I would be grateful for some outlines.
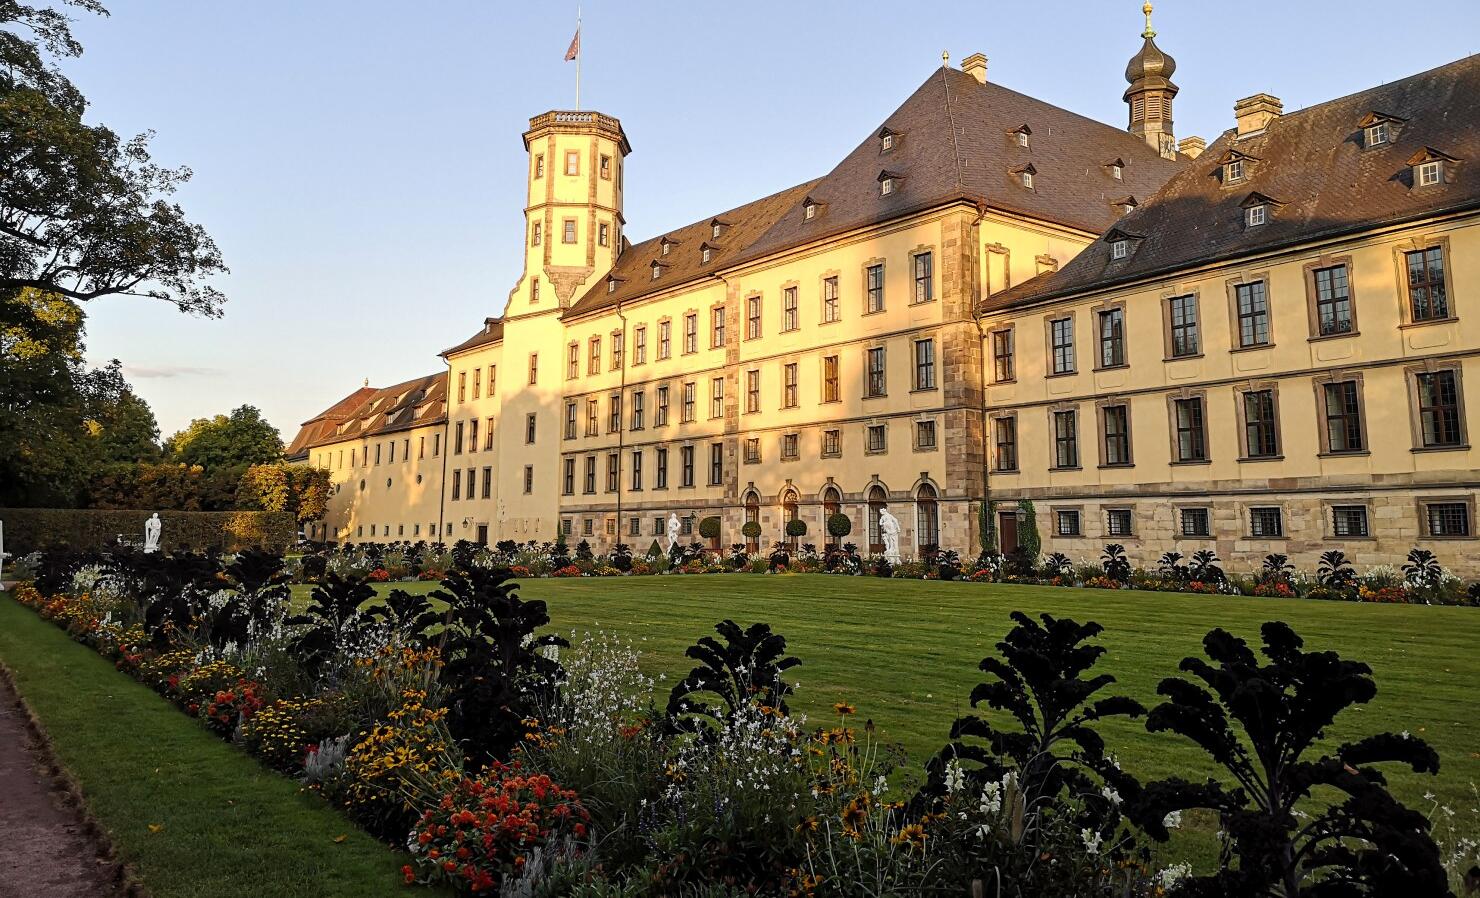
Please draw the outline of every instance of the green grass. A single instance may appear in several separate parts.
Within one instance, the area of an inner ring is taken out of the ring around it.
[[[59,760],[79,781],[90,805],[125,861],[133,864],[154,898],[251,895],[257,898],[400,895],[399,869],[405,857],[375,841],[313,794],[301,792],[295,782],[265,768],[144,687],[113,668],[108,661],[0,593],[0,659],[13,671],[19,690],[46,727]]]

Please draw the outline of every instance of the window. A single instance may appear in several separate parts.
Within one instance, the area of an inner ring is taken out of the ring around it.
[[[697,349],[697,313],[687,313],[684,318],[683,353],[688,354],[695,353]]]
[[[598,404],[599,400],[593,397],[587,399],[586,403],[587,409],[585,435],[589,437],[598,435],[599,431],[598,418]]]
[[[707,264],[711,261],[712,255],[711,248],[707,244],[701,247],[701,264]]]
[[[1111,167],[1111,173],[1113,178],[1117,180],[1123,180],[1123,167],[1119,164],[1113,164]]]
[[[526,444],[534,444],[536,440],[537,417],[535,413],[528,413],[526,417],[526,427],[525,440]]]
[[[746,397],[745,410],[747,414],[759,413],[760,407],[760,371],[756,369],[751,369],[746,371]]]
[[[870,453],[879,453],[887,451],[887,442],[885,424],[868,425],[867,430],[866,451]]]
[[[1056,510],[1055,515],[1055,529],[1058,536],[1065,537],[1076,537],[1081,535],[1081,518],[1079,510]]]
[[[835,402],[840,401],[840,356],[824,356],[822,378],[823,382],[822,397],[822,402]]]
[[[1325,411],[1327,451],[1332,453],[1357,452],[1366,449],[1359,403],[1359,385],[1355,380],[1322,384]]]
[[[1268,345],[1270,338],[1270,322],[1265,281],[1255,281],[1250,283],[1235,285],[1235,298],[1239,332],[1239,347],[1244,348]]]
[[[531,234],[531,244],[534,246],[540,246],[542,243],[542,222],[534,222]]]
[[[463,422],[458,422],[454,429],[453,454],[463,454],[465,425]],[[377,453],[379,448],[377,444]]]
[[[1408,288],[1412,321],[1416,322],[1447,319],[1449,315],[1444,273],[1443,247],[1435,246],[1418,251],[1405,253],[1408,276]]]
[[[821,454],[823,458],[837,457],[841,455],[840,440],[840,430],[834,429],[823,430],[822,437],[822,443]]]
[[[1210,521],[1209,510],[1205,508],[1182,508],[1180,512],[1180,532],[1183,537],[1205,538],[1210,536]]]
[[[781,458],[784,460],[796,460],[799,456],[799,436],[795,433],[782,434],[781,443]]]
[[[994,419],[994,471],[1017,471],[1016,417],[1002,417]]]
[[[662,265],[655,261],[651,267],[651,280],[657,280],[662,275]],[[665,251],[667,245],[665,243]]]
[[[469,428],[468,451],[471,453],[478,451],[478,431],[479,423],[477,419],[474,419],[469,422]],[[394,445],[392,442],[392,456],[394,451]]]
[[[1249,509],[1250,536],[1256,538],[1283,538],[1282,516],[1281,509],[1277,506],[1271,507],[1254,507]]]
[[[534,162],[534,178],[538,179],[544,177],[545,163],[545,158],[543,154],[536,154]]]
[[[1442,370],[1433,372],[1416,374],[1416,380],[1421,436],[1421,445],[1425,448],[1438,448],[1459,446],[1462,442],[1458,387],[1455,370]]]
[[[723,443],[712,443],[710,447],[710,457],[709,486],[722,486],[724,479],[723,450]]]
[[[718,221],[713,221],[711,228],[711,239],[719,239],[723,232],[725,225]]]
[[[1032,189],[1034,185],[1034,172],[1030,170],[1023,170],[1020,175],[1022,186],[1028,189]]]
[[[1424,504],[1424,515],[1429,537],[1470,537],[1470,521],[1469,506],[1464,502],[1437,502]]]
[[[638,326],[634,332],[634,353],[633,364],[638,365],[645,364],[647,357],[647,330],[645,326]]]
[[[1019,147],[1026,148],[1030,147],[1030,133],[1025,129],[1021,129],[1015,132],[1015,136],[1016,142]]]
[[[594,455],[588,455],[585,460],[585,464],[583,490],[584,494],[594,494],[596,490],[596,459]]]
[[[1225,183],[1235,183],[1241,181],[1244,177],[1244,164],[1242,159],[1234,159],[1225,164],[1224,169],[1224,179]]]
[[[1426,161],[1417,166],[1416,182],[1419,187],[1429,186],[1441,183],[1443,179],[1442,161]]]
[[[1104,368],[1117,367],[1125,364],[1124,310],[1120,308],[1113,308],[1098,312],[1100,351],[1100,367]]]
[[[1369,537],[1368,511],[1366,505],[1339,505],[1332,507],[1332,535],[1338,537]]]
[[[782,332],[796,331],[799,327],[798,302],[798,287],[793,286],[784,288],[782,292],[783,302],[783,309]]]
[[[611,370],[620,370],[623,366],[624,335],[622,331],[618,330],[611,333]]]
[[[644,454],[642,450],[634,450],[631,455],[631,489],[635,491],[643,489],[643,458]]]
[[[1054,444],[1053,468],[1079,468],[1079,457],[1077,441],[1077,414],[1073,409],[1052,412]]]
[[[1052,319],[1049,323],[1051,356],[1051,374],[1064,374],[1073,373],[1075,369],[1073,326],[1073,318]]]
[[[460,469],[455,469],[452,473],[451,501],[458,501],[461,497],[461,482],[462,473]]]
[[[885,133],[881,135],[881,150],[887,151],[893,148],[894,142],[894,135],[891,133]]]
[[[932,390],[936,387],[935,343],[932,339],[914,340],[915,371],[914,382],[914,390]]]
[[[588,342],[588,375],[596,375],[601,373],[602,338],[599,336],[591,336]]]
[[[525,465],[523,472],[523,492],[530,495],[533,491],[534,469],[532,465]],[[491,468],[484,468],[484,487],[483,498],[490,498],[489,488],[491,481]]]
[[[1246,458],[1270,458],[1278,456],[1278,427],[1275,398],[1272,390],[1247,391],[1242,395],[1243,407]]]
[[[783,365],[783,391],[782,404],[783,408],[794,408],[798,406],[799,380],[798,363],[792,362]]]
[[[562,483],[562,494],[567,496],[574,495],[575,475],[575,458],[568,458],[563,460]]]
[[[1200,354],[1200,333],[1197,296],[1189,294],[1170,298],[1168,304],[1170,347],[1169,355],[1173,358],[1191,357]]]
[[[583,535],[588,537],[594,535],[594,520],[590,518],[585,518],[583,521]]]
[[[1202,462],[1207,460],[1206,437],[1204,426],[1203,401],[1201,397],[1174,399],[1173,408],[1176,462]]]
[[[839,320],[839,296],[838,279],[835,275],[824,279],[823,284],[823,323],[835,322]]]
[[[568,345],[567,374],[567,379],[576,379],[579,375],[579,370],[580,350],[579,343],[573,342]]]
[[[579,166],[580,156],[579,151],[573,150],[567,150],[565,154],[565,174],[569,176],[579,175]]]
[[[721,377],[711,378],[711,401],[710,418],[720,418],[724,416],[724,391],[725,379]]]
[[[1128,537],[1134,535],[1133,522],[1133,516],[1131,510],[1126,508],[1113,508],[1106,511],[1106,535],[1113,537]]]
[[[725,306],[718,306],[711,309],[711,348],[722,348],[725,344]]]
[[[1385,122],[1380,122],[1365,128],[1365,147],[1370,148],[1387,144],[1390,139],[1389,123]]]
[[[538,352],[529,353],[528,366],[528,385],[536,385],[538,377]]]
[[[631,430],[638,431],[643,430],[645,426],[645,391],[636,389],[632,394],[631,401]]]
[[[661,249],[659,253],[663,256],[669,255],[672,244],[669,240],[665,239],[660,242]]]
[[[759,438],[747,438],[744,443],[744,462],[747,464],[756,464],[760,462],[761,458],[760,442]]]
[[[875,313],[884,310],[884,282],[883,277],[884,269],[882,264],[874,264],[868,266],[866,270],[866,313]]]
[[[467,371],[460,371],[458,374],[458,403],[466,402],[466,391]]]
[[[934,487],[929,484],[922,484],[916,495],[917,525],[917,545],[923,550],[933,550],[939,547],[939,520],[938,495]]]
[[[1245,223],[1247,227],[1256,227],[1265,224],[1267,206],[1263,203],[1250,206],[1245,210]]]
[[[608,278],[606,285],[608,294],[614,293],[617,287],[617,279],[613,278]]]
[[[1122,260],[1127,257],[1129,249],[1127,239],[1117,239],[1111,243],[1111,254],[1113,260]]]
[[[665,447],[660,447],[654,451],[656,456],[655,471],[655,489],[666,489],[668,486],[668,449]]]
[[[998,384],[1015,380],[1015,361],[1014,330],[1010,328],[992,332],[992,345],[994,364],[994,379]]]
[[[746,298],[747,321],[746,338],[750,340],[758,339],[761,335],[761,296],[753,295]]]
[[[577,242],[577,223],[575,219],[571,218],[567,218],[563,220],[562,242],[566,244],[573,244]]]
[[[816,217],[817,206],[815,203],[809,202],[804,205],[804,220],[809,221]]]
[[[696,419],[696,383],[691,381],[683,384],[681,415],[681,423],[693,423]]]
[[[606,492],[617,492],[619,485],[619,457],[617,453],[608,453],[608,459],[606,485]]]
[[[1350,298],[1348,272],[1346,264],[1316,269],[1313,273],[1315,288],[1316,312],[1318,333],[1321,337],[1351,333],[1354,324]]]
[[[629,520],[628,535],[632,537],[637,537],[641,535],[641,518],[637,516],[630,516]]]
[[[894,187],[894,178],[885,177],[880,180],[880,191],[882,196],[887,196],[893,193]]]
[[[621,430],[622,402],[622,397],[620,393],[614,393],[609,396],[608,433],[615,433]]]
[[[598,242],[601,247],[609,246],[610,242],[610,225],[604,222],[598,224]]]
[[[886,396],[886,366],[885,349],[881,347],[867,349],[866,398],[874,398]]]
[[[659,330],[658,341],[658,352],[657,356],[658,360],[665,360],[671,357],[671,321],[661,321],[658,326]]]
[[[654,419],[654,427],[660,427],[665,426],[668,422],[669,398],[669,388],[666,384],[657,388],[656,392],[657,398]]]
[[[1131,464],[1131,452],[1129,426],[1129,414],[1128,405],[1107,405],[1102,408],[1104,465],[1108,466],[1127,465]]]
[[[933,301],[933,255],[930,251],[913,255],[914,299],[914,303],[920,303]]]
[[[915,449],[920,450],[934,450],[937,446],[936,423],[933,419],[925,421],[917,421],[915,425]]]
[[[599,175],[601,179],[609,180],[611,176],[611,157],[603,154],[599,158]]]

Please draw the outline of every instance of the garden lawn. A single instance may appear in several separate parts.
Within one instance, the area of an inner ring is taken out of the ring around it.
[[[791,704],[814,724],[833,722],[835,701],[857,706],[856,723],[869,718],[920,763],[941,748],[954,717],[969,711],[970,688],[983,678],[976,666],[1010,627],[1012,610],[1097,621],[1106,629],[1100,641],[1109,650],[1099,667],[1119,680],[1114,688],[1152,707],[1157,701],[1156,686],[1186,656],[1201,653],[1201,639],[1212,627],[1222,627],[1258,646],[1261,623],[1283,619],[1305,639],[1307,650],[1331,650],[1372,666],[1379,691],[1374,701],[1344,714],[1327,736],[1336,743],[1383,730],[1408,731],[1429,741],[1441,755],[1441,773],[1436,777],[1391,770],[1393,789],[1400,798],[1428,813],[1425,792],[1457,811],[1475,806],[1469,785],[1480,780],[1480,609],[1276,599],[813,575],[686,575],[682,576],[522,580],[520,596],[547,600],[554,627],[563,632],[606,630],[637,643],[649,673],[668,677],[659,686],[659,708],[672,684],[693,666],[683,651],[725,617],[743,625],[763,620],[787,638],[789,652],[803,660],[790,674],[801,684]],[[1144,780],[1174,774],[1196,780],[1215,771],[1202,753],[1175,735],[1147,733],[1142,722],[1110,721],[1102,730],[1125,767]],[[1210,858],[1211,844],[1196,838],[1187,853]],[[400,584],[418,592],[435,589],[435,583]],[[1192,828],[1211,832],[1215,822],[1199,819]],[[295,597],[305,599],[308,587],[298,586]]]
[[[258,764],[142,685],[114,669],[110,662],[0,593],[0,659],[13,671],[16,685],[48,732],[58,759],[78,779],[92,809],[125,861],[133,864],[153,898],[352,896],[401,895],[399,869],[406,857],[378,843],[312,793],[301,792],[297,783]]]

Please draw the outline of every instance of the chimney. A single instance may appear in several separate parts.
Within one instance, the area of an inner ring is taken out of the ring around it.
[[[1277,98],[1263,92],[1236,102],[1234,109],[1237,126],[1237,136],[1241,137],[1261,132],[1266,128],[1269,122],[1280,115],[1283,109],[1282,102]]]
[[[970,75],[980,84],[985,84],[987,80],[987,72],[988,60],[986,56],[980,53],[975,53],[962,60],[961,70]]]
[[[1202,137],[1193,136],[1181,140],[1178,146],[1180,154],[1190,159],[1197,159],[1206,149],[1206,142]]]

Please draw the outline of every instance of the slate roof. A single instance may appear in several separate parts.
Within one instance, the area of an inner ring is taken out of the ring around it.
[[[1098,234],[1120,217],[1115,202],[1129,194],[1141,199],[1152,194],[1185,165],[1185,159],[1165,160],[1140,137],[993,83],[982,84],[964,72],[944,66],[936,71],[827,175],[716,216],[731,223],[710,265],[700,264],[702,244],[711,236],[709,218],[629,247],[620,256],[611,274],[619,279],[616,291],[608,292],[605,278],[594,285],[565,313],[568,318],[609,307],[726,267],[864,226],[874,225],[960,199]],[[898,178],[893,193],[881,197],[879,179],[886,172]],[[819,213],[810,221],[805,218],[801,202],[809,197],[819,204]],[[1018,173],[1030,164],[1035,171],[1033,189],[1023,187]],[[679,240],[666,257],[659,255],[664,236]],[[880,137],[886,131],[895,135],[894,148],[884,151]],[[1030,146],[1020,147],[1015,133],[1027,125]],[[650,275],[654,261],[668,265],[656,281]],[[1123,166],[1123,180],[1113,178],[1110,165],[1118,160]]]
[[[493,343],[501,341],[503,336],[503,318],[485,318],[484,325],[480,330],[463,342],[445,350],[440,354],[443,358]]]
[[[1164,275],[1181,269],[1439,214],[1480,207],[1480,70],[1479,54],[1407,78],[1275,118],[1261,133],[1238,139],[1231,129],[1157,193],[1060,269],[992,296],[984,304],[989,311]],[[1411,163],[1431,149],[1453,158],[1450,183],[1414,189]],[[1363,125],[1378,117],[1393,121],[1393,138],[1387,145],[1365,146]],[[1246,157],[1245,177],[1236,184],[1223,184],[1222,166],[1232,152]],[[1255,202],[1269,202],[1266,224],[1246,228],[1243,209]],[[1117,236],[1128,236],[1132,252],[1125,260],[1111,260],[1111,241]]]
[[[287,453],[290,458],[306,456],[311,448],[329,443],[397,432],[420,426],[440,423],[445,419],[446,407],[447,373],[443,371],[384,388],[361,388],[303,425]]]
[[[346,420],[356,408],[377,391],[367,385],[359,388],[323,412],[302,424],[294,439],[285,451],[286,457],[291,460],[306,455],[308,447],[333,434],[339,424]]]

